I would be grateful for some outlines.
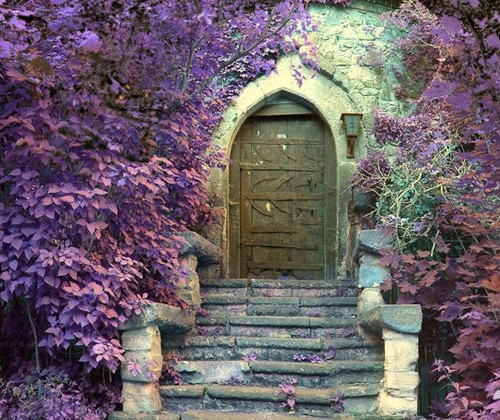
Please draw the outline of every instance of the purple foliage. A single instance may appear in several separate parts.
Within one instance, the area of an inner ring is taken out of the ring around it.
[[[295,384],[297,383],[297,379],[293,378],[289,380],[285,380],[279,384],[281,391],[286,394],[286,401],[281,405],[291,412],[294,412],[296,403],[294,396],[296,392]]]
[[[450,418],[470,419],[497,418],[500,411],[498,374],[500,370],[498,342],[498,317],[500,313],[500,278],[499,274],[500,232],[498,220],[498,206],[500,194],[500,118],[498,9],[496,1],[410,0],[389,17],[389,22],[397,24],[408,35],[399,42],[406,70],[401,72],[401,97],[414,103],[415,111],[407,118],[396,118],[380,113],[375,114],[374,135],[379,146],[389,145],[396,146],[394,154],[381,165],[366,159],[360,162],[360,170],[352,182],[364,190],[397,198],[391,202],[379,198],[376,210],[380,227],[389,228],[395,237],[398,249],[383,254],[382,262],[391,269],[391,281],[382,287],[401,303],[421,303],[425,314],[421,345],[424,364],[437,375],[423,379],[430,384],[439,380],[439,388],[445,390],[445,400],[437,402],[438,412]],[[434,359],[441,359],[434,367]]]
[[[258,358],[257,354],[253,352],[252,352],[247,355],[242,357],[242,360],[249,362],[250,361],[256,361]]]
[[[3,377],[12,376],[28,358],[39,372],[49,362],[70,358],[83,363],[88,372],[103,368],[115,372],[124,359],[117,328],[127,318],[139,312],[150,299],[186,307],[176,294],[176,285],[183,283],[184,272],[179,268],[178,255],[182,240],[174,234],[178,231],[200,228],[213,219],[210,196],[205,186],[211,167],[224,167],[221,151],[214,147],[210,138],[225,106],[246,83],[261,74],[273,71],[275,58],[309,43],[305,32],[313,26],[304,0],[264,1],[220,1],[178,2],[90,0],[41,2],[32,0],[21,2],[0,1],[0,157],[0,308],[2,336],[0,355]],[[312,48],[302,55],[305,62],[313,65]],[[346,6],[351,0],[328,2]]]
[[[19,420],[36,419],[34,418],[69,420],[77,419],[88,420],[98,420],[106,418],[107,414],[112,411],[118,402],[112,394],[117,391],[109,382],[104,388],[102,385],[92,384],[66,372],[67,366],[59,366],[47,369],[39,373],[31,371],[25,372],[20,370],[5,383],[0,380],[1,387],[0,394],[0,417],[6,419]]]

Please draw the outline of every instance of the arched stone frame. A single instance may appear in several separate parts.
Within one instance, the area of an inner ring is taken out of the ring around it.
[[[336,176],[337,184],[334,189],[337,210],[335,242],[337,275],[342,277],[345,273],[345,252],[348,233],[347,194],[349,180],[355,168],[355,159],[346,158],[347,144],[340,117],[343,112],[367,112],[351,99],[346,91],[320,73],[313,76],[311,70],[300,66],[300,60],[295,55],[281,58],[277,65],[277,72],[265,77],[260,78],[246,86],[227,109],[221,122],[213,135],[214,143],[225,150],[228,160],[236,135],[246,119],[281,93],[285,93],[307,104],[321,117],[329,129],[333,143],[336,168]],[[229,201],[229,170],[214,169],[211,174],[210,187],[215,199],[215,205],[220,211],[221,218],[218,232],[211,231],[212,240],[219,243],[225,253],[221,275],[227,276],[227,261],[229,253],[228,217]],[[355,151],[356,158],[360,157],[363,153],[366,140],[363,131],[356,142]],[[293,67],[300,67],[305,79],[300,86],[293,73]]]

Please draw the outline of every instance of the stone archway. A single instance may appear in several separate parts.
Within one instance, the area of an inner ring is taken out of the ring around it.
[[[324,164],[331,172],[334,167],[333,184],[329,185],[326,194],[333,198],[325,207],[325,216],[333,221],[325,228],[325,255],[333,256],[324,259],[324,276],[333,279],[342,274],[348,230],[347,209],[347,197],[346,192],[349,179],[354,169],[354,160],[346,158],[346,144],[339,117],[343,112],[362,111],[360,107],[351,100],[345,91],[321,75],[311,76],[307,68],[303,69],[306,79],[300,87],[297,83],[292,72],[292,67],[300,64],[296,57],[284,57],[278,64],[277,73],[257,80],[246,87],[226,112],[222,122],[214,134],[215,143],[226,150],[228,159],[241,129],[252,115],[267,106],[271,106],[278,96],[284,95],[309,109],[324,125],[331,147],[331,160]],[[210,186],[216,200],[216,204],[222,216],[219,227],[210,233],[210,239],[221,246],[225,252],[222,274],[225,278],[243,273],[235,268],[235,250],[241,238],[233,233],[234,223],[233,208],[239,206],[238,196],[229,193],[234,186],[230,171],[213,170]],[[364,145],[363,134],[355,148],[358,157]]]

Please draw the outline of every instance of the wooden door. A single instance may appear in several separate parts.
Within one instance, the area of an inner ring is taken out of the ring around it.
[[[318,116],[310,112],[288,115],[277,115],[269,110],[253,116],[246,121],[239,132],[232,150],[231,188],[230,199],[232,205],[230,229],[230,238],[233,251],[230,256],[230,276],[251,277],[313,279],[326,278],[325,270],[333,257],[325,245],[327,225],[326,208],[328,202],[326,185],[332,185],[325,178],[333,172],[326,169],[327,159],[332,159],[326,127]]]

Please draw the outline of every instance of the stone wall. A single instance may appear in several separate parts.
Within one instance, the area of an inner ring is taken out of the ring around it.
[[[349,180],[355,168],[356,160],[365,155],[369,140],[369,128],[372,122],[372,109],[377,106],[395,115],[404,114],[407,109],[395,97],[395,81],[374,52],[374,48],[383,49],[388,40],[380,15],[394,6],[397,1],[381,0],[356,0],[350,7],[342,8],[329,5],[313,4],[310,10],[318,25],[318,30],[311,35],[320,52],[318,58],[321,69],[315,77],[308,68],[301,68],[307,79],[299,87],[293,75],[292,66],[300,66],[300,62],[296,56],[283,57],[278,64],[278,73],[260,78],[248,85],[228,108],[220,125],[214,134],[214,142],[226,150],[229,158],[232,145],[238,131],[245,119],[282,91],[290,94],[311,106],[324,120],[331,132],[334,144],[336,173],[336,184],[333,190],[337,204],[336,209],[329,209],[337,212],[337,243],[333,244],[337,257],[337,275],[345,277],[349,272],[347,257],[349,232],[348,207],[349,197],[348,190]],[[221,219],[204,234],[209,240],[219,245],[228,256],[229,242],[227,213],[229,205],[229,173],[214,169],[210,184]],[[346,158],[346,141],[340,117],[343,112],[363,112],[362,132],[355,145],[355,159]],[[221,275],[225,276],[227,272],[224,265]]]

